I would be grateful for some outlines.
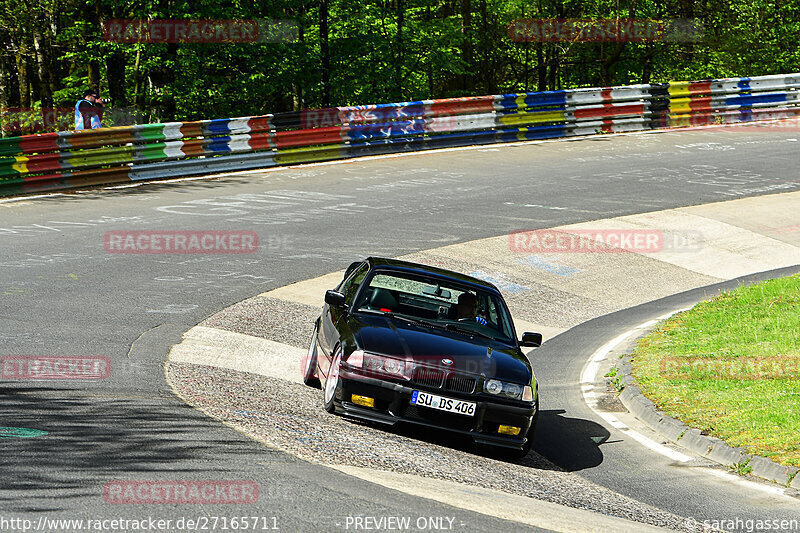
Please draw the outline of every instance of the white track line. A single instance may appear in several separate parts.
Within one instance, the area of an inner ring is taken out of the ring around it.
[[[657,318],[646,322],[622,334],[605,344],[592,354],[584,368],[581,375],[581,388],[585,402],[593,412],[602,418],[614,428],[619,430],[648,448],[675,461],[683,463],[691,461],[693,458],[657,442],[629,427],[610,413],[598,410],[594,384],[596,380],[600,364],[614,348],[632,336],[676,314],[691,308],[685,308],[668,313]],[[706,472],[727,481],[772,494],[788,497],[785,489],[775,486],[771,486],[744,479],[739,476],[713,468],[700,467]]]
[[[672,459],[679,462],[687,462],[693,459],[684,454],[658,443],[627,426],[612,414],[596,409],[597,401],[594,386],[600,364],[614,348],[635,334],[682,310],[681,310],[644,323],[620,335],[599,348],[590,358],[585,366],[581,375],[581,384],[584,400],[591,409],[614,428],[619,430],[648,448]]]

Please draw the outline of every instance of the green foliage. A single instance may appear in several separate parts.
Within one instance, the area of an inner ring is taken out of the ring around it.
[[[175,0],[145,0],[141,2],[106,0],[88,4],[77,0],[5,0],[0,6],[0,38],[6,45],[0,55],[0,73],[9,71],[11,82],[0,87],[0,105],[19,106],[21,89],[35,102],[51,92],[55,107],[71,106],[89,84],[98,84],[102,93],[115,95],[113,105],[137,105],[149,120],[183,120],[252,115],[325,105],[333,106],[566,88],[779,73],[800,70],[800,4],[767,0],[593,0],[365,0],[361,2],[338,0],[265,0],[255,3],[238,0],[226,2]],[[257,19],[293,21],[299,27],[299,39],[294,42],[230,43],[130,44],[105,41],[101,30],[103,20],[147,18],[183,19]],[[511,41],[507,26],[518,18],[617,18],[696,19],[705,30],[699,42],[601,43],[582,42],[524,43]],[[44,57],[37,57],[33,39],[36,27],[43,33]],[[325,36],[320,21],[327,9],[328,30]],[[38,79],[41,60],[45,78]],[[19,73],[18,66],[27,66],[27,73]],[[327,58],[323,58],[325,40],[328,44]]]
[[[622,383],[622,374],[616,366],[613,366],[605,375],[604,377],[608,378],[608,382],[620,393],[626,386]]]
[[[748,459],[740,463],[736,463],[730,466],[731,470],[741,476],[745,476],[751,473],[753,467],[749,464],[750,460]]]

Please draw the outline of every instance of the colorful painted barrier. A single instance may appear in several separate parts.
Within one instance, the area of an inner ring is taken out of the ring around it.
[[[800,116],[800,73],[785,75],[512,94],[319,109],[240,118],[139,125],[75,132],[59,132],[0,139],[0,197],[99,185],[161,179],[378,154],[467,145],[679,127],[796,118]]]

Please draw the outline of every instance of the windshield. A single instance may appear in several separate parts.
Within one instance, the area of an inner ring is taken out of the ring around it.
[[[514,332],[509,314],[502,298],[492,292],[461,284],[456,281],[399,272],[377,271],[371,278],[368,285],[361,290],[354,307],[356,311],[380,313],[421,321],[465,334],[483,336],[509,343],[514,343]]]

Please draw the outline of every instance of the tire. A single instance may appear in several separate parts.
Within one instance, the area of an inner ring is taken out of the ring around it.
[[[532,420],[531,425],[529,429],[526,434],[526,442],[522,449],[517,451],[515,458],[519,460],[522,459],[528,455],[532,448],[535,436],[535,432],[538,419],[538,409]]]
[[[302,372],[303,376],[303,383],[308,386],[319,389],[321,387],[319,379],[316,374],[317,372],[317,358],[316,351],[317,345],[318,323],[315,325],[307,355],[304,361]]]
[[[338,347],[333,358],[325,384],[323,397],[324,403],[324,409],[329,413],[335,413],[335,404],[334,402],[340,379],[339,367],[341,362],[341,351]]]

